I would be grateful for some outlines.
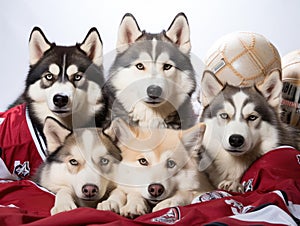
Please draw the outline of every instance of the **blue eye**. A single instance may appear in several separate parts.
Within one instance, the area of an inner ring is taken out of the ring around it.
[[[248,116],[247,120],[250,121],[254,121],[259,117],[255,115],[251,115],[249,116]]]
[[[101,158],[100,160],[100,164],[103,165],[107,165],[109,162],[109,160],[105,158]]]
[[[230,116],[226,113],[221,113],[220,116],[222,119],[228,119],[229,117]]]
[[[167,160],[167,168],[174,168],[176,166],[176,162],[172,160]]]
[[[75,74],[77,75],[74,75],[73,80],[76,81],[80,81],[81,80],[83,76],[79,74]]]
[[[52,81],[54,78],[53,74],[49,73],[44,76],[47,81]]]

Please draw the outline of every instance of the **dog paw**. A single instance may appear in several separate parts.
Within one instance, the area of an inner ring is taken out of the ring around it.
[[[97,208],[99,210],[107,210],[112,211],[116,213],[120,213],[120,211],[119,204],[115,201],[111,200],[108,200],[104,201],[100,203],[98,203]]]
[[[127,204],[120,209],[120,215],[124,216],[128,218],[132,218],[132,219],[138,216],[145,214],[149,212],[149,207],[144,203],[140,203],[138,204]]]
[[[171,199],[167,199],[165,200],[164,200],[158,203],[152,210],[152,212],[153,212],[167,208],[174,207],[182,204],[178,202],[178,200]]]
[[[244,193],[244,188],[241,183],[240,183],[236,181],[225,180],[221,182],[220,182],[218,186],[218,189],[222,189],[227,191],[234,192]]]
[[[67,202],[65,203],[55,204],[53,208],[52,208],[50,212],[51,212],[51,215],[57,214],[58,213],[68,211],[74,209],[78,208],[77,207],[76,204],[73,202]]]

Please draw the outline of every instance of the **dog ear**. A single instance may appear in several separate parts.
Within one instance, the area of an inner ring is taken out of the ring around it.
[[[63,125],[58,121],[55,119],[51,117],[47,117],[44,125],[43,132],[46,138],[47,144],[47,149],[49,153],[55,152],[54,151],[58,148],[63,145],[63,144],[65,140],[72,132]]]
[[[217,78],[213,72],[207,70],[205,71],[204,71],[201,82],[201,86],[200,97],[201,103],[204,107],[211,103],[211,102],[224,87],[223,85]]]
[[[124,142],[128,141],[135,137],[135,135],[136,131],[135,131],[134,127],[132,127],[122,119],[120,118],[115,118],[111,123],[109,127],[103,130],[104,134],[105,134],[110,137],[111,141],[118,144],[116,145],[124,144]]]
[[[178,14],[177,14],[170,26],[166,32],[166,36],[175,44],[177,45],[182,52],[186,54],[190,52],[191,48],[190,35],[190,30],[187,18],[184,13],[180,13]]]
[[[122,52],[128,48],[129,44],[133,43],[143,34],[139,27],[139,26],[135,18],[132,14],[128,13],[123,16],[118,32],[117,47],[118,52]]]
[[[187,150],[191,151],[196,151],[200,148],[203,138],[206,129],[206,125],[203,123],[199,123],[186,130],[183,130],[180,138],[183,144],[186,148]]]
[[[98,30],[94,27],[90,29],[83,42],[79,45],[81,50],[83,50],[92,61],[92,62],[98,66],[101,66],[103,62],[103,48],[102,41]]]
[[[52,45],[56,45],[54,43],[52,44],[47,40],[44,34],[40,28],[38,27],[34,27],[30,35],[29,42],[29,55],[30,65],[33,65],[37,63],[41,58],[46,51],[50,49]]]
[[[257,86],[258,90],[262,93],[267,100],[269,104],[273,107],[278,108],[280,107],[281,100],[282,88],[281,71],[277,69],[275,69],[268,74],[264,80],[263,83]]]

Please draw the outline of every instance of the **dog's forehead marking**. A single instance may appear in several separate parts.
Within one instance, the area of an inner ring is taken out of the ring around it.
[[[73,64],[69,66],[68,67],[66,71],[67,75],[70,76],[75,74],[78,73],[78,67],[75,65]]]
[[[152,41],[152,58],[153,60],[156,59],[156,52],[157,40],[155,37]]]
[[[243,111],[245,104],[245,103],[249,97],[243,92],[238,92],[232,96],[232,98],[235,108],[236,117],[241,117],[243,115]]]
[[[60,69],[58,65],[53,63],[51,64],[50,64],[48,69],[51,74],[58,76],[60,72]]]

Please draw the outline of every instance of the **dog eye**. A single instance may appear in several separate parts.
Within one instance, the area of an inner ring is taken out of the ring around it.
[[[167,168],[174,168],[176,165],[175,161],[171,160],[168,160],[167,163]]]
[[[100,160],[100,164],[103,165],[107,165],[109,162],[109,160],[105,158],[101,158]]]
[[[220,116],[222,119],[228,119],[229,117],[230,116],[226,113],[221,113]]]
[[[163,70],[168,70],[172,68],[172,65],[168,64],[164,64],[163,66]]]
[[[137,65],[136,63],[136,68],[139,70],[144,70],[145,68],[143,64],[142,63],[138,63]]]
[[[142,158],[138,159],[138,160],[141,165],[148,166],[149,165],[148,161],[144,158]]]
[[[79,164],[77,160],[73,159],[69,160],[69,163],[74,166],[77,166]]]
[[[82,79],[82,75],[78,74],[75,74],[73,80],[76,81],[80,81]]]
[[[46,79],[46,80],[51,81],[55,78],[54,77],[53,74],[49,73],[44,76]]]
[[[255,115],[251,115],[249,116],[248,116],[247,120],[250,121],[254,121],[259,117]]]

